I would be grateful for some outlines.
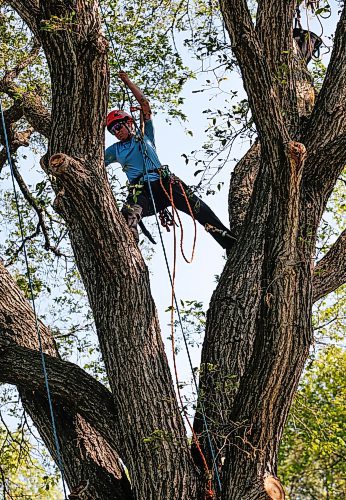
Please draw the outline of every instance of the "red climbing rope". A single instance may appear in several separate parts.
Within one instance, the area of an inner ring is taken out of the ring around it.
[[[182,231],[182,227],[177,209],[175,207],[173,197],[173,189],[172,191],[173,182],[170,181],[168,194],[162,183],[161,176],[160,177],[161,185],[164,191],[169,198],[172,205],[173,239],[174,241],[173,256],[172,285],[170,314],[171,324],[171,338],[173,362],[175,378],[179,402],[185,419],[187,422],[192,434],[193,439],[202,461],[207,479],[207,487],[205,493],[205,500],[211,500],[215,498],[215,494],[212,488],[212,475],[207,463],[205,456],[201,448],[198,437],[195,432],[187,414],[182,398],[179,385],[179,379],[177,367],[175,345],[174,318],[175,286],[176,265],[177,251],[177,240],[176,235],[175,212],[178,216],[181,227],[181,233]],[[185,258],[182,247],[182,237],[181,240],[181,248],[183,256],[187,262],[192,262],[196,239],[196,230],[195,235],[191,260],[189,261]],[[191,214],[192,212],[190,205],[185,194],[184,195],[186,200]],[[185,193],[182,185],[181,186],[181,190]],[[195,225],[196,226],[195,220],[193,217]]]
[[[175,231],[174,212],[175,212],[177,216],[180,226],[181,230],[180,245],[182,255],[184,259],[187,263],[192,263],[194,257],[197,235],[197,229],[196,220],[192,209],[184,188],[180,180],[179,179],[170,177],[169,181],[170,183],[170,192],[168,193],[163,184],[162,180],[161,171],[160,174],[160,184],[162,189],[169,200],[172,207],[172,224],[168,224],[173,226]],[[184,236],[183,225],[181,221],[180,214],[175,206],[174,199],[172,191],[172,185],[175,181],[174,178],[178,183],[182,193],[186,202],[190,215],[193,220],[194,226],[194,237],[191,256],[189,260],[185,255],[183,245],[183,240]]]

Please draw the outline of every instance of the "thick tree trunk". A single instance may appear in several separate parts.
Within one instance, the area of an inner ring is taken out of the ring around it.
[[[311,339],[311,326],[309,322],[311,310],[311,255],[302,261],[299,254],[299,182],[303,158],[296,162],[290,159],[290,170],[282,159],[284,173],[281,186],[286,185],[285,203],[281,205],[280,197],[264,187],[276,185],[273,181],[269,183],[264,164],[254,186],[253,197],[257,201],[250,204],[237,247],[229,258],[211,302],[208,314],[208,323],[202,355],[202,381],[204,403],[217,450],[221,450],[224,457],[223,473],[224,487],[222,498],[251,499],[260,481],[264,495],[264,477],[276,474],[276,457],[279,440],[287,411],[307,355]],[[220,324],[224,333],[220,337]]]
[[[319,161],[305,156],[317,139],[307,132],[306,116],[312,112],[313,104],[310,99],[308,108],[302,105],[301,80],[295,83],[288,65],[287,86],[282,92],[274,71],[285,61],[285,42],[289,53],[293,46],[289,44],[291,25],[286,23],[290,16],[278,16],[274,13],[293,10],[294,2],[259,1],[256,28],[252,24],[245,0],[221,3],[226,25],[240,66],[259,135],[261,150],[255,144],[233,172],[230,193],[230,209],[231,225],[239,233],[239,243],[230,256],[211,301],[202,355],[200,399],[203,403],[216,450],[223,484],[222,499],[283,498],[283,491],[275,481],[278,447],[286,417],[312,342],[311,313],[312,304],[313,262],[317,228],[336,172],[340,172],[342,161],[337,152],[337,145],[329,144],[336,156],[331,169],[328,173]],[[308,177],[305,173],[316,169],[316,162],[325,173],[325,186],[318,177]],[[293,141],[301,136],[312,138],[305,145]],[[197,413],[196,430],[202,431],[200,417]],[[211,458],[206,439],[203,447],[211,463]],[[261,68],[263,57],[267,58],[267,68]],[[316,121],[318,114],[314,113],[310,122]],[[344,254],[337,248],[339,259]],[[285,129],[292,139],[285,137]],[[344,35],[339,24],[341,39]],[[335,52],[341,51],[338,43]]]

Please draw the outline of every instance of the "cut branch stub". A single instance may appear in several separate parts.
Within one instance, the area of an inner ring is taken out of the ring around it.
[[[284,500],[285,498],[285,493],[283,488],[279,480],[273,476],[269,475],[264,480],[264,488],[267,494],[271,500]]]
[[[82,199],[85,192],[86,183],[89,176],[86,172],[83,161],[74,159],[69,156],[62,153],[59,153],[52,156],[49,161],[49,170],[58,181],[57,186],[57,195],[53,203],[54,210],[64,216],[66,215],[64,212],[64,200],[66,196],[75,199]]]
[[[58,153],[50,157],[49,163],[50,169],[53,175],[59,178],[65,186],[68,184],[75,185],[81,182],[85,182],[88,177],[88,175],[85,168],[84,169],[83,161],[74,159],[69,156],[62,153]]]
[[[307,153],[304,144],[293,141],[288,142],[288,155],[290,159],[290,162],[292,173],[296,175],[300,175],[302,171],[302,167],[305,161]]]

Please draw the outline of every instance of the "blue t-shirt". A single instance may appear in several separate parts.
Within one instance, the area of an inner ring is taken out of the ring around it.
[[[120,163],[124,172],[125,172],[130,183],[140,176],[146,181],[154,181],[159,179],[159,174],[149,171],[159,168],[161,165],[155,149],[154,130],[152,120],[146,120],[144,127],[144,137],[142,141],[140,137],[134,136],[129,140],[124,142],[119,141],[108,147],[105,152],[105,165],[107,166],[111,163],[116,162]],[[145,174],[148,170],[149,175]]]

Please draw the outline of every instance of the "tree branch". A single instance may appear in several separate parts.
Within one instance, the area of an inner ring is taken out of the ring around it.
[[[333,245],[327,254],[317,263],[314,271],[313,286],[313,302],[315,302],[329,293],[331,293],[346,282],[346,228]]]
[[[40,32],[39,27],[40,15],[39,0],[7,0],[8,5],[12,7],[28,26],[31,31],[39,38]]]
[[[258,173],[261,157],[261,151],[259,143],[257,141],[237,164],[232,173],[231,176],[228,201],[229,211],[230,227],[238,236],[240,232],[245,219],[252,193],[255,180]]]
[[[76,413],[80,413],[115,449],[119,448],[114,436],[114,426],[117,420],[117,415],[113,401],[112,394],[100,383],[75,364],[51,356],[45,355],[45,360],[51,393],[53,400],[57,401],[68,407]],[[0,325],[1,332],[0,341],[0,354],[2,362],[0,368],[0,381],[33,391],[45,393],[45,383],[42,371],[42,362],[40,352],[19,346],[4,331]]]
[[[273,77],[276,81],[276,86],[281,98],[283,109],[289,109],[290,111],[285,118],[287,123],[291,125],[292,133],[297,130],[299,122],[299,116],[297,103],[296,86],[296,80],[297,64],[294,60],[294,56],[292,26],[292,22],[294,10],[296,4],[295,0],[259,0],[258,3],[256,19],[256,31],[258,35],[262,49],[265,55],[266,64],[270,67]]]
[[[36,93],[31,91],[27,92],[23,92],[19,87],[12,82],[7,84],[5,87],[0,81],[0,91],[4,92],[15,101],[15,105],[21,109],[21,116],[19,116],[19,111],[17,115],[20,119],[24,114],[28,122],[36,131],[44,136],[49,139],[51,126],[51,117],[50,113],[42,101],[41,97]],[[18,120],[13,120],[12,123]]]
[[[0,85],[6,87],[10,83],[16,78],[17,78],[21,71],[31,64],[37,57],[40,49],[40,43],[38,39],[34,38],[32,47],[30,51],[26,57],[14,68],[8,71],[6,71]]]
[[[282,115],[279,100],[275,91],[272,72],[268,68],[266,58],[258,36],[254,28],[247,5],[246,0],[221,0],[221,8],[224,18],[226,27],[229,33],[232,44],[232,49],[238,61],[242,73],[245,89],[248,95],[249,101],[258,132],[263,151],[267,153],[269,158],[273,142],[282,144],[288,142],[289,138]]]
[[[6,262],[5,267],[8,267],[14,264],[15,261],[20,252],[23,251],[24,247],[25,246],[27,242],[32,240],[39,235],[40,231],[40,226],[41,225],[37,224],[35,231],[24,238],[19,246],[15,251],[13,251],[11,258],[7,261]]]
[[[80,415],[75,412],[66,405],[54,400],[53,407],[66,477],[70,489],[77,487],[82,481],[89,480],[88,493],[90,498],[113,498],[119,500],[131,498],[130,489],[128,482],[119,465],[117,452],[108,444],[113,439],[108,435],[106,440]],[[22,293],[0,261],[0,329],[3,339],[10,338],[12,343],[20,348],[33,350],[33,356],[37,358],[38,342],[34,315],[32,309]],[[46,395],[44,391],[36,391],[28,388],[24,379],[19,392],[24,407],[32,419],[52,456],[57,461],[51,423],[50,414]],[[59,357],[51,332],[39,321],[43,350],[51,356]],[[15,369],[11,364],[7,364],[6,370]],[[113,435],[111,428],[111,420],[108,424],[109,432]],[[27,379],[24,375],[27,371],[23,371],[23,377]],[[18,359],[19,367],[22,361]]]
[[[12,161],[12,164],[14,176],[23,195],[25,199],[29,204],[35,211],[38,217],[39,222],[38,226],[42,231],[45,241],[44,248],[53,252],[56,256],[60,257],[63,255],[57,247],[51,245],[47,227],[45,221],[43,208],[38,205],[35,199],[30,192],[16,165],[16,161]]]
[[[345,4],[336,30],[334,43],[332,52],[326,75],[314,109],[312,114],[306,125],[302,141],[306,145],[308,152],[333,141],[336,137],[345,132],[346,122],[346,30],[346,4]]]
[[[13,139],[9,138],[9,146],[10,154],[12,155],[22,146],[27,147],[29,144],[29,139],[33,131],[31,128],[27,130],[22,132],[15,132]],[[0,174],[5,164],[8,160],[7,149],[4,147],[0,152]]]
[[[6,123],[11,124],[18,121],[24,113],[30,125],[38,132],[47,138],[49,137],[51,124],[50,113],[44,105],[41,98],[38,93],[32,91],[24,92],[19,86],[15,84],[14,80],[20,73],[27,66],[37,57],[40,47],[39,42],[35,38],[31,51],[23,61],[14,68],[6,72],[4,76],[0,81],[0,91],[5,93],[14,100],[14,105],[5,112],[6,119]]]
[[[315,150],[311,151],[306,161],[306,172],[304,172],[304,182],[313,186],[319,193],[324,194],[326,201],[340,174],[346,163],[346,132],[333,140],[324,145],[319,145]]]
[[[19,103],[18,102],[14,102],[14,104],[9,108],[5,110],[4,111],[4,117],[6,126],[8,127],[13,123],[17,122],[23,115],[23,111]],[[3,131],[1,126],[1,134],[3,134]],[[0,85],[1,87],[1,82]]]

